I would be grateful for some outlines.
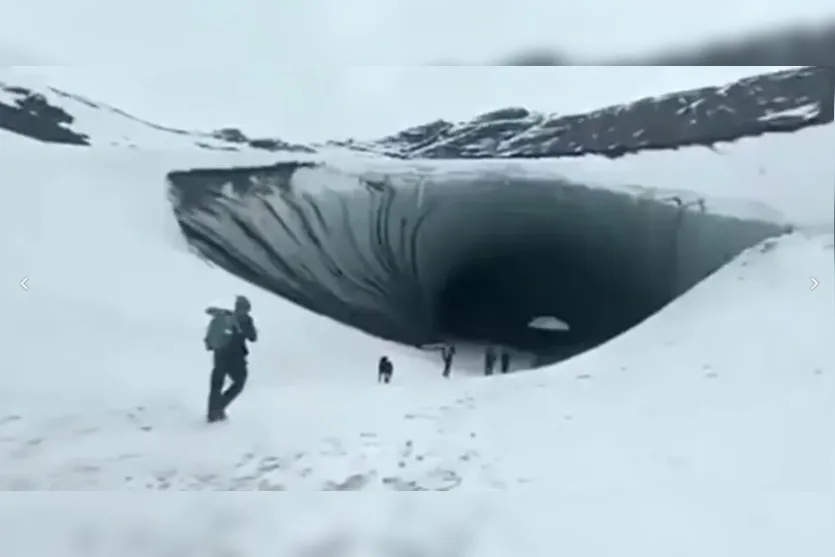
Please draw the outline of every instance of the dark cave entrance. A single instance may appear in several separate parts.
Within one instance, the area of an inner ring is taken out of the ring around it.
[[[600,344],[632,327],[659,309],[662,304],[608,276],[600,276],[600,269],[583,262],[567,258],[557,245],[546,242],[529,242],[525,245],[497,246],[495,251],[470,258],[451,272],[435,301],[436,324],[444,338],[470,343],[502,345],[534,354],[538,365],[552,363],[573,356]],[[532,319],[542,316],[551,316],[569,324],[568,330],[547,330],[529,326]]]

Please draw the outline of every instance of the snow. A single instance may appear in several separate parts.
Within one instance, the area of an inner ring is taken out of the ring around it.
[[[690,88],[721,83],[786,67],[667,67],[559,68],[478,67],[464,68],[355,68],[348,70],[288,70],[270,75],[259,69],[223,73],[223,84],[217,72],[210,73],[197,69],[180,72],[176,81],[166,71],[85,69],[72,71],[55,67],[0,69],[0,81],[32,88],[77,117],[73,130],[89,135],[97,148],[132,146],[151,151],[195,150],[195,135],[205,144],[224,145],[197,132],[182,135],[158,129],[140,120],[109,110],[94,109],[51,93],[47,84],[100,100],[105,101],[149,121],[202,130],[234,125],[248,133],[280,138],[288,142],[317,141],[345,137],[374,138],[442,117],[453,121],[505,106],[528,106],[542,111],[568,113]],[[835,194],[830,146],[835,142],[835,125],[720,145],[714,150],[693,148],[673,152],[657,151],[611,160],[601,157],[589,164],[590,157],[532,161],[520,165],[502,161],[465,161],[407,165],[329,146],[328,161],[343,170],[364,173],[377,168],[386,173],[394,171],[472,175],[492,168],[533,177],[561,174],[580,182],[651,197],[677,196],[693,202],[693,193],[708,197],[710,212],[818,226],[831,223]],[[168,170],[215,164],[266,164],[282,158],[305,159],[304,153],[275,154],[246,150],[233,154],[200,153],[174,160]],[[241,91],[241,83],[259,83],[258,91]],[[802,148],[805,161],[784,154]],[[325,84],[329,95],[309,94]],[[225,82],[238,84],[234,91],[225,89]],[[317,177],[320,170],[298,173]],[[378,110],[386,102],[392,110]],[[294,109],[301,104],[309,108],[304,111]],[[161,82],[146,89],[145,83]]]
[[[676,194],[685,202],[695,201],[694,194],[707,197],[709,211],[739,216],[816,225],[833,222],[832,207],[835,203],[835,170],[827,158],[835,139],[835,126],[828,125],[783,135],[774,135],[759,139],[743,139],[727,146],[721,145],[715,150],[694,148],[671,152],[667,151],[649,152],[616,160],[601,159],[590,165],[587,157],[555,161],[551,168],[583,184],[618,184],[629,187],[638,195],[668,198]],[[810,163],[807,167],[791,154],[799,148]]]
[[[4,359],[0,409],[0,490],[73,490],[86,493],[4,494],[0,503],[0,532],[7,557],[90,555],[295,555],[299,554],[392,555],[407,548],[430,555],[740,556],[831,555],[835,547],[835,370],[831,349],[835,331],[835,273],[830,219],[820,233],[800,232],[757,245],[644,323],[597,349],[553,367],[498,377],[441,379],[438,359],[369,337],[303,311],[207,265],[185,249],[164,194],[164,176],[170,169],[212,164],[218,166],[264,156],[256,153],[193,152],[176,146],[145,150],[44,146],[3,134],[3,151],[13,154],[0,168],[7,195],[0,207],[0,304]],[[249,297],[261,336],[250,357],[251,381],[227,423],[209,429],[201,422],[210,359],[201,347],[206,305],[229,305],[237,293]],[[820,224],[819,204],[831,207],[832,167],[817,168],[823,154],[790,153],[788,140],[782,145],[785,170],[763,173],[734,170],[735,155],[720,158],[741,180],[720,185],[725,194],[786,199],[792,210]],[[306,492],[303,497],[244,494],[168,496],[164,502],[151,494],[91,493],[126,490],[282,490]],[[628,181],[644,185],[638,166],[654,167],[657,181],[707,173],[697,160],[683,158],[678,170],[649,162],[636,165]],[[388,490],[454,490],[468,493],[438,502],[385,496]],[[393,385],[376,385],[376,358],[387,352],[396,366]],[[616,170],[592,159],[585,171],[605,183]],[[349,500],[312,493],[321,490],[375,491]],[[803,159],[807,176],[797,174],[797,161]],[[17,285],[23,276],[30,277],[27,291]],[[810,276],[821,284],[811,291]]]
[[[798,116],[804,118],[812,118],[819,113],[819,108],[813,104],[809,104],[797,108],[780,111],[776,111],[763,117],[764,120],[772,120],[779,119],[786,116]]]
[[[741,78],[791,68],[787,66],[720,66],[716,67],[614,66],[602,71],[596,66],[541,67],[429,66],[276,67],[274,62],[262,68],[234,64],[227,68],[197,65],[174,69],[127,65],[114,68],[44,66],[0,68],[0,75],[13,74],[12,82],[20,82],[24,73],[34,86],[45,81],[53,86],[111,104],[146,119],[185,129],[217,129],[235,125],[250,135],[271,137],[277,135],[288,141],[315,142],[352,137],[363,139],[374,138],[439,119],[459,122],[498,108],[521,106],[565,114],[585,112],[654,95],[732,82]],[[310,109],[297,110],[302,104]],[[113,134],[113,128],[101,130]]]
[[[568,331],[570,328],[568,324],[558,318],[551,316],[539,316],[529,321],[528,327],[538,329],[556,331]]]
[[[4,69],[0,69],[0,86],[7,85],[7,90],[0,88],[0,101],[13,106],[21,95],[10,88],[19,87],[36,92],[49,104],[55,106],[71,105],[70,113],[74,119],[72,125],[63,124],[68,129],[88,136],[97,147],[137,148],[149,150],[157,149],[169,152],[175,149],[196,150],[196,141],[215,148],[229,147],[229,143],[215,139],[205,132],[189,131],[162,128],[104,104],[81,97],[70,98],[50,86],[49,82],[29,72]],[[114,119],[119,121],[118,127],[112,124]],[[267,160],[265,156],[260,160]]]

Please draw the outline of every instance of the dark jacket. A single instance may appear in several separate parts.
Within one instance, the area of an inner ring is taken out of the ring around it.
[[[393,365],[389,359],[383,357],[379,359],[378,366],[378,372],[380,375],[391,374],[393,373]]]
[[[237,324],[234,328],[230,341],[222,350],[223,356],[232,357],[245,358],[249,353],[246,343],[246,341],[257,342],[257,331],[254,325],[254,321],[250,315],[247,314],[237,317]]]

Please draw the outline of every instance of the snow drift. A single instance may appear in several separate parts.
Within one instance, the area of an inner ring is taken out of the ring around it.
[[[4,493],[0,508],[0,531],[6,557],[101,555],[349,555],[602,556],[631,554],[649,557],[830,556],[835,546],[835,453],[831,425],[835,420],[833,281],[831,125],[705,149],[666,153],[621,159],[496,163],[489,170],[524,167],[535,176],[558,170],[590,189],[636,192],[610,184],[679,185],[690,176],[700,195],[675,192],[693,214],[701,214],[701,193],[734,191],[778,205],[801,230],[753,246],[629,332],[555,367],[483,380],[442,380],[439,365],[411,349],[374,339],[288,303],[186,253],[183,238],[160,186],[171,168],[273,163],[286,156],[209,137],[167,132],[64,99],[75,129],[86,132],[94,149],[45,145],[3,134],[0,179],[8,194],[0,208],[0,267],[4,360],[0,407],[0,490],[64,490],[50,495]],[[251,353],[252,383],[228,425],[212,429],[200,423],[209,361],[200,345],[205,304],[235,291],[251,296],[264,337]],[[298,490],[303,496],[167,494],[122,494],[128,490]],[[372,367],[380,353],[390,353],[397,365],[395,384],[378,389]],[[387,497],[381,491],[464,490],[467,496],[443,499]],[[408,164],[430,170],[446,164],[453,177],[476,168],[433,161],[376,162],[365,170]],[[352,173],[363,163],[332,147],[322,159]],[[704,200],[717,215],[769,212]],[[318,200],[322,182],[297,179],[290,185]],[[827,234],[809,232],[818,210],[826,213]],[[316,490],[373,491],[348,498],[317,494]],[[224,185],[226,205],[252,201]],[[29,292],[17,288],[18,272],[31,274]],[[195,148],[195,140],[239,151]],[[108,148],[106,144],[131,141],[141,148]]]
[[[181,169],[168,173],[171,201],[185,237],[202,255],[239,276],[314,311],[376,335],[402,343],[422,345],[448,339],[499,343],[560,358],[594,346],[641,321],[721,267],[745,248],[792,229],[792,222],[769,208],[696,195],[687,190],[708,191],[724,155],[705,148],[733,140],[734,160],[745,160],[745,172],[721,176],[721,190],[765,173],[762,161],[780,157],[789,140],[803,129],[833,122],[835,75],[831,68],[802,68],[741,79],[733,83],[665,95],[578,115],[546,115],[519,108],[501,109],[464,123],[437,121],[373,141],[334,141],[319,145],[298,145],[275,139],[253,139],[234,129],[201,134],[157,126],[68,92],[0,83],[10,102],[0,105],[0,121],[5,129],[43,141],[83,145],[143,145],[134,137],[102,138],[86,133],[76,121],[82,112],[119,119],[137,130],[172,135],[207,150],[262,150],[277,162],[260,166]],[[553,315],[568,324],[569,332],[533,330],[526,325],[539,315]],[[641,178],[635,179],[636,152],[655,152],[652,162],[642,154]],[[802,173],[796,161],[770,179]],[[682,177],[682,161],[700,168],[698,176]],[[589,172],[587,156],[607,159]],[[673,148],[679,164],[663,158]],[[647,165],[657,178],[647,183]],[[775,143],[775,133],[789,138]]]

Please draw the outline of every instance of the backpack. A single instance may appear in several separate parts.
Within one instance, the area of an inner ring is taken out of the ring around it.
[[[212,316],[204,338],[204,342],[207,350],[214,351],[221,350],[227,346],[231,340],[234,327],[234,317],[232,311],[215,308],[210,308],[205,311]]]

